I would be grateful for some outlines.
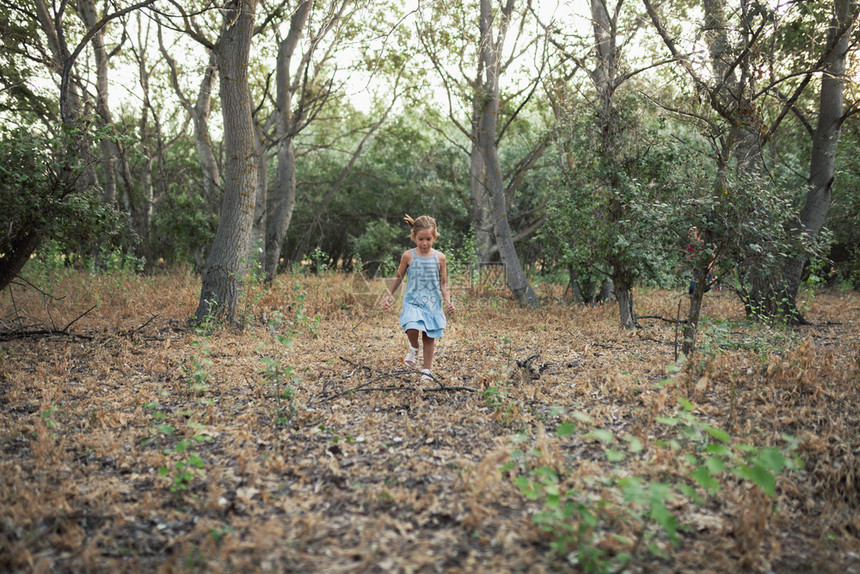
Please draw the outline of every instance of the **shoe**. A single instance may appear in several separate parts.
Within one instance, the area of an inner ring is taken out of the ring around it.
[[[412,348],[410,345],[410,348],[403,360],[405,365],[410,367],[414,367],[415,365],[418,348]]]
[[[431,371],[428,369],[424,369],[421,371],[422,375],[420,381],[421,383],[428,382],[433,382],[434,380]]]

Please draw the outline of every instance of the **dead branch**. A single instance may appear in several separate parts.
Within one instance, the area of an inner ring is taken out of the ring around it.
[[[95,339],[92,336],[69,332],[64,330],[38,329],[36,330],[24,330],[5,332],[0,333],[0,341],[7,341],[20,339],[24,339],[30,337],[39,337],[60,335],[75,338],[90,340]]]
[[[666,318],[662,316],[658,315],[647,315],[645,316],[637,315],[637,319],[656,319],[675,324],[679,322],[682,324],[686,324],[686,319],[682,320],[671,318]]]
[[[70,327],[79,320],[84,317],[88,314],[94,309],[96,308],[96,305],[93,305],[93,306],[73,320],[65,326],[62,330],[62,332],[67,332]]]

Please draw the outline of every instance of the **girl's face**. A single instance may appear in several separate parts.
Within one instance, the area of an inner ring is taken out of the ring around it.
[[[419,251],[423,254],[429,253],[436,238],[434,233],[431,230],[423,229],[413,233],[413,239],[415,242]]]

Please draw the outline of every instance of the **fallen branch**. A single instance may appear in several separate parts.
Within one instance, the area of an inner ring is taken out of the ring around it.
[[[637,320],[640,319],[656,319],[675,324],[679,323],[684,324],[686,323],[686,319],[684,320],[670,318],[666,318],[662,316],[658,315],[648,315],[646,316],[637,316]]]
[[[84,317],[88,314],[94,309],[96,308],[96,305],[93,305],[93,306],[73,320],[65,326],[62,330],[63,332],[67,332],[70,327],[79,320]]]
[[[124,332],[122,334],[129,336],[133,335],[141,331],[160,315],[155,314],[149,319],[144,323],[135,329],[130,331]]]
[[[20,330],[0,333],[0,341],[5,341],[28,338],[29,337],[36,337],[60,335],[64,336],[89,340],[94,340],[92,336],[75,333],[71,333],[65,330],[37,329],[39,330]]]

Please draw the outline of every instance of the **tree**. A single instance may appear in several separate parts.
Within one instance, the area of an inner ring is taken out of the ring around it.
[[[477,102],[478,145],[480,149],[485,172],[485,184],[492,201],[494,234],[505,270],[507,286],[520,304],[534,307],[538,305],[538,300],[526,277],[515,248],[512,233],[508,222],[506,188],[503,180],[496,139],[498,125],[500,90],[500,71],[498,60],[514,6],[514,0],[508,0],[497,15],[493,14],[493,0],[481,0],[479,25],[480,29],[480,61],[485,75],[482,87],[475,95]]]
[[[222,30],[216,45],[211,46],[217,54],[220,67],[219,84],[224,130],[224,145],[226,156],[224,174],[224,194],[218,227],[204,268],[200,299],[195,318],[199,323],[211,318],[233,322],[237,320],[237,306],[243,283],[250,243],[256,195],[258,149],[252,115],[252,107],[248,76],[248,67],[257,0],[239,0],[223,5],[224,18]]]
[[[828,44],[834,46],[822,75],[819,97],[817,125],[813,134],[807,194],[796,223],[792,226],[791,233],[801,241],[814,241],[821,231],[826,219],[831,204],[832,190],[835,175],[836,155],[842,124],[845,119],[843,112],[843,87],[845,82],[846,60],[850,43],[850,32],[857,17],[857,3],[851,0],[834,0]],[[783,270],[781,297],[779,303],[785,316],[803,320],[798,310],[796,301],[803,271],[807,258],[803,252],[785,259]]]
[[[124,6],[120,5],[86,29],[76,44],[71,45],[65,20],[65,3],[50,7],[42,0],[35,0],[35,12],[11,2],[2,2],[3,9],[21,25],[17,30],[21,34],[12,37],[28,43],[14,49],[13,53],[24,59],[33,58],[48,73],[55,76],[59,89],[58,98],[59,118],[53,118],[59,129],[55,139],[57,144],[52,161],[58,168],[54,177],[55,181],[47,186],[49,198],[59,196],[67,203],[74,198],[81,199],[90,192],[95,182],[94,173],[89,163],[84,160],[88,144],[88,129],[81,98],[81,81],[75,76],[75,67],[80,55],[93,38],[99,34],[109,22],[151,5],[155,0],[146,0]],[[0,255],[0,289],[4,289],[23,267],[51,229],[57,225],[56,219],[62,216],[64,210],[56,208],[21,216],[12,221],[21,228],[9,230],[6,236],[11,241]],[[53,129],[50,106],[45,105],[45,100],[25,87],[17,91],[26,98],[41,119],[46,121],[49,130]]]
[[[726,256],[725,266],[738,268],[739,292],[749,315],[775,315],[773,285],[778,276],[781,254],[807,248],[799,243],[792,244],[785,225],[773,226],[775,222],[786,223],[790,213],[785,196],[775,197],[781,186],[778,177],[767,186],[762,183],[768,171],[763,151],[812,79],[836,47],[832,44],[826,45],[816,61],[804,64],[801,69],[786,69],[781,61],[771,60],[768,67],[763,59],[772,57],[765,46],[772,46],[767,32],[777,28],[773,10],[759,3],[740,0],[738,8],[729,11],[724,0],[705,0],[702,29],[708,48],[708,58],[705,62],[696,60],[693,50],[683,53],[650,0],[643,0],[650,19],[668,51],[693,86],[692,92],[685,102],[669,109],[698,126],[710,141],[714,166],[709,195],[698,199],[710,212],[700,210],[696,217],[703,225],[697,226],[704,247],[694,263],[692,273],[697,285],[692,294],[685,333],[684,352],[693,352],[702,299],[710,269]],[[749,233],[740,247],[729,238],[730,232],[737,239],[742,228]],[[784,85],[791,86],[791,92],[783,95],[778,88]],[[727,14],[735,18],[730,26]]]
[[[423,53],[430,61],[444,88],[448,102],[448,119],[467,140],[470,145],[460,147],[468,155],[471,176],[469,201],[475,238],[475,265],[488,264],[497,250],[501,257],[510,290],[521,304],[535,305],[537,300],[525,276],[513,242],[525,235],[514,236],[508,217],[508,210],[525,172],[534,167],[547,145],[548,134],[535,138],[536,142],[520,161],[514,162],[510,174],[503,173],[499,155],[500,143],[507,129],[530,100],[540,82],[540,69],[525,82],[525,86],[502,98],[501,79],[513,64],[523,62],[533,50],[539,54],[535,38],[525,34],[528,11],[516,12],[516,1],[511,0],[501,3],[480,1],[478,5],[434,3],[429,6],[430,14],[422,13],[418,31]],[[467,113],[470,123],[466,127],[458,117],[458,113]],[[473,25],[475,10],[479,15],[477,31]],[[513,40],[508,39],[508,32],[513,27]],[[435,127],[438,132],[445,134],[446,129]],[[451,25],[441,26],[441,20]]]

